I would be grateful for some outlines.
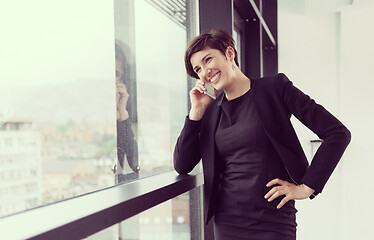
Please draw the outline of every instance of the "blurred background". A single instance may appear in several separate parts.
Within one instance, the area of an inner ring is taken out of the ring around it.
[[[372,218],[373,211],[369,207],[374,196],[371,180],[374,164],[371,152],[374,146],[371,139],[374,134],[374,111],[372,106],[374,102],[372,91],[374,87],[374,28],[370,26],[374,21],[374,8],[373,1],[364,0],[342,1],[308,1],[278,0],[278,9],[279,72],[285,72],[295,84],[338,117],[350,130],[352,134],[352,140],[339,164],[325,188],[323,193],[311,201],[298,201],[297,206],[299,210],[298,217],[299,226],[298,235],[300,239],[312,239],[311,234],[317,239],[373,239],[374,235],[370,230],[374,225]],[[318,143],[310,143],[311,139],[318,139],[296,121],[294,121],[305,151],[310,158]]]

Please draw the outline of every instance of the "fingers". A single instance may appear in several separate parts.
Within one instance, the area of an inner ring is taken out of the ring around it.
[[[266,199],[270,202],[274,200],[276,198],[280,196],[285,194],[285,193],[284,189],[281,189],[281,187],[274,187],[265,195],[265,199]]]
[[[277,206],[278,209],[282,207],[290,200],[300,200],[308,198],[314,191],[315,190],[309,187],[304,184],[300,185],[297,185],[293,183],[279,179],[274,179],[272,180],[265,185],[268,187],[272,186],[276,184],[279,186],[275,186],[263,197],[269,201],[270,202],[279,197],[285,195]]]
[[[277,206],[277,209],[279,209],[285,205],[283,204],[285,204],[290,200],[292,199],[290,198],[286,196],[286,198],[285,196]]]
[[[196,121],[201,120],[204,114],[206,109],[208,106],[213,100],[214,99],[208,96],[209,95],[204,94],[204,91],[206,91],[205,84],[202,80],[197,80],[195,84],[195,86],[190,92],[191,109],[189,114],[189,118]]]
[[[121,83],[116,83],[116,87],[125,88],[123,89],[127,90],[126,85],[124,83],[120,82]]]
[[[120,85],[119,83],[116,87],[116,89],[119,93],[123,94],[121,93],[128,93],[127,89],[124,84]]]
[[[282,185],[286,182],[278,178],[277,178],[275,179],[274,179],[267,183],[266,186],[268,187],[272,186],[276,184]]]
[[[286,196],[282,198],[281,202],[277,205],[277,209],[280,209],[284,204],[288,202],[291,198],[288,196],[290,192],[288,190],[284,189],[277,189],[274,194],[270,195],[272,197],[268,198],[268,202],[270,202],[279,197],[280,196],[281,196],[285,195]],[[274,189],[273,187],[272,191]]]
[[[195,86],[191,91],[191,93],[198,93],[198,92],[203,94],[204,92],[204,91],[208,90],[205,87],[205,83],[203,81],[199,80],[197,80]]]
[[[120,105],[124,107],[125,109],[126,107],[126,105],[129,98],[129,94],[126,92],[127,93],[123,93],[119,99],[118,101],[118,105]]]
[[[126,104],[129,97],[129,94],[125,85],[126,84],[121,83],[117,83],[116,88],[117,103],[120,102],[124,103],[125,102]]]
[[[277,206],[277,210],[284,206],[289,200],[293,199],[293,193],[295,190],[297,186],[286,181],[277,178],[272,180],[265,185],[268,187],[272,186],[276,184],[280,186],[276,186],[271,189],[264,197],[268,202],[272,202],[275,199],[281,196],[285,195]]]

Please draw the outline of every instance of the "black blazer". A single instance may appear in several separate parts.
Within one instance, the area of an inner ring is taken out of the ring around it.
[[[251,91],[253,91],[253,101],[268,137],[286,168],[289,175],[296,184],[305,184],[315,190],[313,197],[321,192],[349,143],[351,138],[349,130],[337,119],[324,108],[294,86],[283,73],[274,76],[251,80]],[[217,171],[215,142],[214,137],[221,109],[217,104],[224,97],[222,92],[208,107],[201,121],[185,120],[185,124],[177,141],[174,152],[174,168],[180,174],[188,174],[202,158],[204,177],[204,211],[207,224],[214,213],[213,206],[218,193],[219,181],[219,175]],[[314,156],[310,165],[307,160],[290,120],[292,114],[318,136],[323,141]]]

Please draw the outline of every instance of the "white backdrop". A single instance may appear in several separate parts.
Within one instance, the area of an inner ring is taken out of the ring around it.
[[[294,83],[298,87],[324,106],[344,123],[352,131],[352,140],[343,158],[327,184],[323,193],[313,200],[297,201],[298,215],[298,240],[305,240],[312,239],[327,240],[374,239],[373,227],[374,223],[372,216],[374,212],[371,207],[374,195],[374,188],[371,181],[374,164],[372,153],[374,132],[372,124],[374,123],[373,91],[374,87],[374,29],[372,25],[374,21],[374,6],[373,1],[345,1],[341,0],[311,1],[279,0],[278,21],[279,61],[279,71],[285,73]],[[294,121],[300,139],[308,157],[312,157],[312,147],[310,141],[318,138],[298,122]]]

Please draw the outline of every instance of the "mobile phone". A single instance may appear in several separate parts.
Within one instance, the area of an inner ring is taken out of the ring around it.
[[[207,84],[204,85],[207,90],[203,92],[205,93],[203,94],[205,94],[214,99],[216,99],[216,96],[215,89],[211,86]]]

